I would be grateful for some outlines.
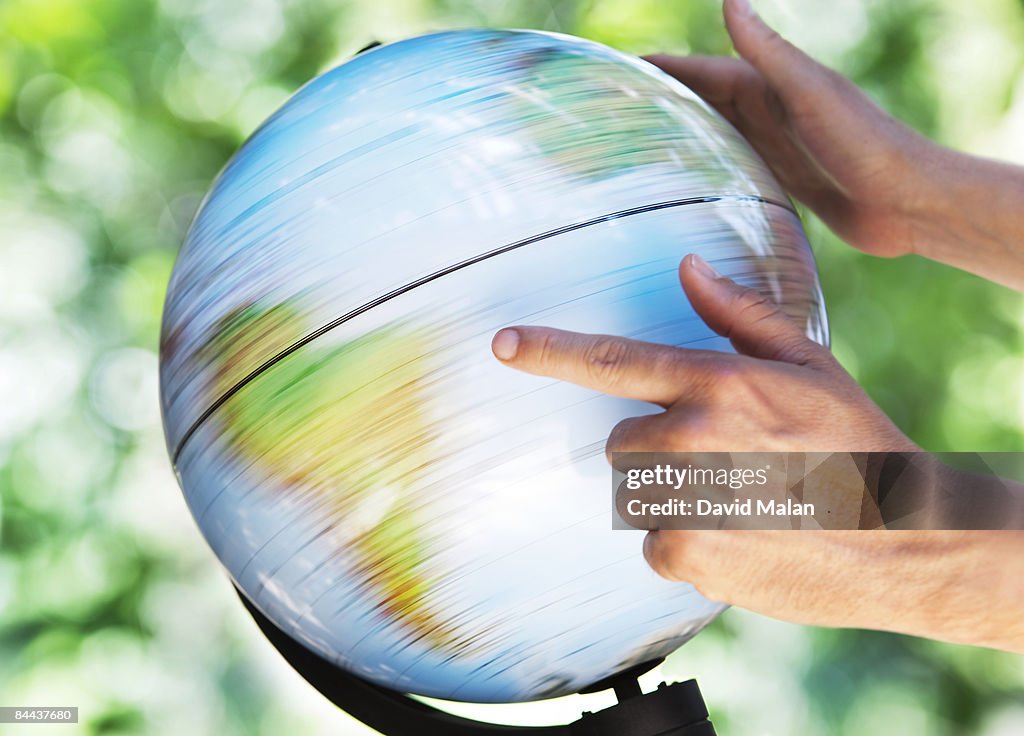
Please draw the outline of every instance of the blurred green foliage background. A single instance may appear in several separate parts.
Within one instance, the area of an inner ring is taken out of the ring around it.
[[[374,39],[391,40],[433,29],[469,26],[533,27],[576,33],[631,51],[730,53],[717,2],[638,0],[247,0],[0,0],[0,705],[80,705],[80,726],[10,726],[3,733],[174,734],[355,734],[368,732],[327,704],[282,663],[258,635],[194,527],[175,485],[163,445],[156,398],[156,350],[163,293],[176,251],[205,188],[244,138],[298,86]],[[1024,734],[1024,658],[877,633],[807,629],[733,610],[662,666],[663,678],[699,677],[722,736],[782,734]],[[886,262],[857,254],[808,217],[808,226],[820,263],[838,357],[905,431],[930,450],[1021,450],[1024,437],[1024,301],[1018,294],[914,257]],[[892,113],[945,144],[1024,163],[1024,4],[1020,0],[764,1],[759,8],[790,39],[861,84]],[[574,699],[535,705],[461,709],[483,717],[534,722],[575,716],[581,704]]]

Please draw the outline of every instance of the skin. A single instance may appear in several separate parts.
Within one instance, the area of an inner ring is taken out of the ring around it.
[[[1024,290],[1024,220],[1019,214],[1024,195],[1024,168],[966,155],[937,145],[888,115],[847,79],[811,59],[768,27],[743,0],[728,0],[724,4],[725,23],[740,58],[655,55],[646,58],[694,90],[743,133],[792,195],[810,207],[847,243],[867,253],[890,258],[914,253],[948,264],[1018,290]]]
[[[1022,169],[945,150],[886,115],[849,81],[818,64],[778,36],[741,0],[725,1],[725,22],[741,59],[653,55],[652,61],[702,95],[745,134],[791,193],[810,207],[849,244],[873,255],[892,257],[914,253],[953,265],[1011,287],[1024,290],[1024,219],[1016,215],[1024,195]],[[828,350],[812,342],[764,296],[717,274],[697,255],[687,255],[680,267],[680,281],[691,306],[714,331],[729,338],[738,354],[685,349],[604,335],[588,335],[535,326],[506,327],[494,336],[492,351],[505,365],[534,374],[566,380],[604,393],[655,403],[663,413],[627,419],[610,431],[607,452],[782,451],[920,451],[862,391]],[[653,531],[645,537],[643,553],[650,566],[666,579],[691,582],[706,596],[781,619],[812,625],[879,629],[1024,653],[1024,533],[943,531]]]

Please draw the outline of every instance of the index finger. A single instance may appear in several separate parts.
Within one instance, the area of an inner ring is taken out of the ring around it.
[[[585,334],[551,328],[518,326],[501,330],[492,339],[492,350],[497,358],[507,365],[532,374],[556,378],[619,397],[641,400],[667,407],[675,403],[685,396],[698,394],[713,378],[710,361],[724,359],[729,355],[702,350],[690,350],[614,336]]]

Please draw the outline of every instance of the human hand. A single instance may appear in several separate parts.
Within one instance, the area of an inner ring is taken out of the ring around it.
[[[506,364],[526,372],[563,379],[613,395],[650,402],[666,408],[663,413],[624,420],[613,429],[607,445],[608,452],[713,451],[912,451],[916,448],[875,405],[826,348],[810,340],[774,303],[759,293],[718,275],[703,259],[691,254],[680,265],[680,280],[693,308],[715,332],[729,338],[738,354],[680,348],[603,335],[586,335],[542,327],[514,327],[497,332],[492,345],[495,355]]]
[[[695,91],[732,123],[757,150],[789,193],[810,207],[844,240],[865,252],[881,256],[898,256],[913,252],[921,243],[933,200],[930,175],[945,151],[888,115],[846,78],[814,61],[767,26],[745,0],[726,0],[723,10],[727,29],[741,58],[656,55],[645,57]]]
[[[820,626],[881,630],[1024,653],[1024,584],[1024,538],[1019,531],[893,531],[889,530],[771,531],[664,531],[649,532],[644,544],[644,556],[653,569],[666,579],[691,582],[704,596],[789,622]]]
[[[919,450],[874,404],[824,347],[813,342],[768,299],[714,273],[703,260],[690,254],[680,266],[680,279],[692,306],[711,328],[730,339],[738,354],[685,349],[608,336],[580,334],[542,327],[512,327],[497,332],[491,349],[504,364],[534,374],[557,378],[618,396],[652,402],[664,408],[662,413],[623,420],[611,431],[607,452],[723,452],[742,451],[903,452]],[[1024,557],[1020,532],[774,531],[664,531],[648,532],[643,553],[653,569],[667,579],[688,581],[707,597],[793,622],[888,630],[1024,652],[1024,585]]]

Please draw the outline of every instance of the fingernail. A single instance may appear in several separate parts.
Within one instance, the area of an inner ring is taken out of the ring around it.
[[[722,276],[706,261],[699,254],[690,254],[690,263],[692,268],[703,277],[710,279],[717,279]]]
[[[514,329],[507,328],[499,331],[494,337],[492,341],[492,351],[497,358],[505,361],[512,360],[517,354],[520,338],[519,333]]]

